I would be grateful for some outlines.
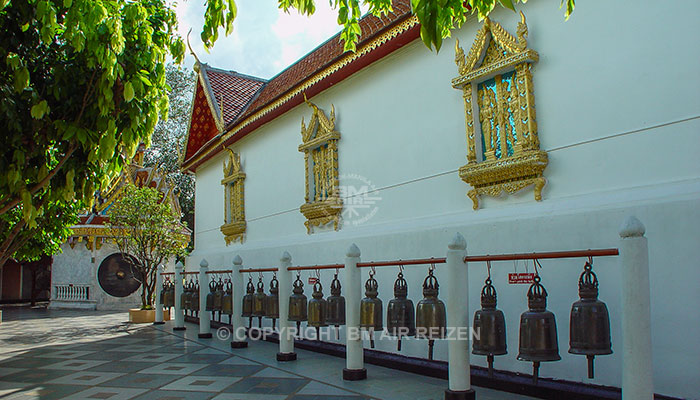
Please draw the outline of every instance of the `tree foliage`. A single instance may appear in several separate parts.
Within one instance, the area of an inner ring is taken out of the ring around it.
[[[169,63],[166,67],[166,82],[169,86],[168,92],[169,100],[169,116],[167,120],[161,119],[156,126],[151,139],[151,145],[145,152],[145,166],[156,167],[167,176],[168,181],[177,188],[178,199],[182,212],[182,219],[193,232],[194,228],[194,176],[180,171],[179,157],[185,144],[185,140],[188,126],[191,103],[194,90],[195,76],[192,71],[186,70]]]
[[[129,183],[124,189],[123,194],[108,210],[110,234],[117,239],[116,243],[125,260],[131,262],[127,255],[133,256],[138,262],[131,265],[135,277],[141,278],[142,288],[142,308],[152,307],[153,295],[155,291],[155,279],[161,265],[167,262],[171,258],[182,255],[188,238],[183,238],[179,221],[179,216],[175,214],[168,201],[162,201],[162,193],[152,188],[147,187],[139,188]]]

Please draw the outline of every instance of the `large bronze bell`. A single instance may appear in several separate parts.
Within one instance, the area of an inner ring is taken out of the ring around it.
[[[270,282],[270,292],[266,299],[265,306],[265,316],[272,319],[272,329],[275,330],[276,319],[279,318],[279,298],[278,294],[279,290],[279,284],[275,274]]]
[[[369,330],[370,340],[370,347],[374,349],[374,331],[381,331],[383,328],[383,320],[382,301],[378,297],[378,283],[374,277],[374,271],[370,271],[368,279],[365,284],[365,297],[361,300],[360,309],[360,328]]]
[[[588,364],[588,379],[594,379],[594,356],[612,354],[609,314],[606,304],[598,299],[598,282],[596,274],[592,270],[591,262],[587,262],[584,267],[584,271],[579,278],[579,292],[580,300],[572,305],[570,317],[570,346],[569,353],[587,356]]]
[[[262,329],[262,319],[265,315],[265,304],[267,295],[265,293],[264,288],[264,284],[261,275],[257,284],[257,290],[253,298],[253,309],[252,316],[258,317],[259,323],[259,328]]]
[[[400,271],[394,285],[394,298],[388,303],[387,312],[387,325],[388,333],[392,336],[398,337],[397,351],[401,351],[402,337],[407,336],[415,336],[416,332],[415,325],[415,312],[413,302],[407,298],[408,290],[407,282],[404,278],[403,273]]]
[[[433,272],[433,268],[429,268],[429,273],[423,283],[423,299],[418,302],[416,309],[416,337],[421,338],[428,339],[429,348],[428,351],[429,359],[433,360],[433,355],[434,341],[445,337],[447,327],[446,310],[445,303],[438,299],[439,289],[439,284]]]
[[[300,332],[300,326],[302,321],[307,321],[307,298],[304,294],[303,289],[303,283],[300,278],[300,274],[298,274],[296,279],[293,284],[293,292],[289,300],[289,305],[288,320],[296,322],[297,331]]]
[[[316,328],[316,337],[318,341],[320,337],[320,327],[328,326],[326,321],[327,311],[327,302],[323,297],[322,286],[319,279],[317,280],[313,287],[312,299],[308,303],[308,325]]]
[[[252,281],[252,277],[250,277],[246,289],[246,293],[243,297],[242,302],[242,317],[249,317],[249,329],[252,325],[253,307],[255,287]]]
[[[191,309],[191,294],[190,283],[188,282],[187,284],[183,285],[183,292],[181,295],[181,306],[185,313]]]
[[[481,293],[481,309],[476,311],[474,315],[473,329],[477,332],[477,337],[474,338],[472,353],[476,355],[483,355],[487,356],[489,372],[489,377],[493,377],[493,368],[494,356],[507,354],[505,318],[503,312],[496,308],[497,302],[497,294],[489,274]]]
[[[170,282],[166,282],[163,289],[162,293],[164,293],[163,300],[163,304],[165,308],[169,309],[174,306],[174,285]]]
[[[222,301],[221,310],[219,316],[223,313],[228,315],[229,319],[229,324],[231,323],[233,311],[232,310],[233,305],[232,302],[232,281],[227,279],[226,283],[226,289],[222,297],[221,303]],[[223,287],[224,283],[222,281],[221,286]]]
[[[199,300],[200,292],[199,281],[196,281],[192,283],[191,299],[191,307],[193,315],[199,314],[198,313],[200,308],[200,304]]]
[[[213,302],[213,309],[218,312],[218,322],[221,322],[221,317],[223,305],[224,289],[224,283],[220,277],[216,284],[216,288],[214,293]]]
[[[217,287],[217,283],[213,280],[211,280],[208,285],[209,289],[209,293],[207,294],[206,301],[206,311],[209,311],[213,313],[215,311],[214,306],[214,302],[215,292]]]
[[[328,312],[326,318],[326,322],[330,325],[334,325],[336,329],[336,338],[339,339],[339,325],[346,325],[345,308],[345,298],[341,294],[341,285],[338,277],[338,273],[336,273],[330,287],[331,295],[326,299]]]
[[[533,382],[537,384],[540,362],[551,361],[557,361],[561,359],[558,350],[558,342],[555,315],[551,312],[546,310],[546,305],[547,291],[540,283],[540,279],[539,275],[535,275],[534,282],[530,287],[527,294],[529,310],[521,314],[520,324],[519,345],[519,352],[517,359],[523,361],[529,361],[533,362]]]

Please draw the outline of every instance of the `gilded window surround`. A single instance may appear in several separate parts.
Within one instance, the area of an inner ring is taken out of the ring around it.
[[[224,179],[221,180],[221,184],[225,186],[225,222],[220,228],[227,245],[233,242],[238,241],[243,242],[246,229],[244,195],[244,182],[246,175],[242,170],[240,160],[240,155],[227,148],[224,149],[228,152],[228,160],[224,161],[223,165]]]
[[[534,184],[534,198],[541,202],[541,193],[546,181],[542,174],[548,163],[547,153],[540,150],[535,117],[534,93],[532,80],[531,65],[539,60],[538,53],[527,47],[528,30],[522,11],[515,38],[500,25],[486,17],[467,56],[457,41],[455,45],[455,59],[460,76],[452,80],[452,86],[463,91],[466,133],[468,145],[467,164],[458,169],[461,179],[473,187],[468,193],[475,210],[479,208],[479,195],[499,196],[502,192],[513,193]],[[498,98],[485,98],[487,90],[479,88],[479,84],[493,78],[495,80],[493,91],[498,93]],[[502,81],[502,74],[514,72],[511,83]],[[481,146],[483,141],[484,150],[480,160],[477,159],[477,145]],[[490,122],[483,130],[480,120]],[[508,131],[512,125],[511,138]],[[474,118],[475,112],[479,118]]]
[[[307,127],[302,117],[301,128],[302,142],[297,149],[304,153],[305,165],[305,203],[300,207],[300,211],[306,218],[305,225],[310,235],[314,226],[323,226],[333,222],[334,230],[338,230],[343,203],[339,196],[338,155],[337,142],[340,138],[340,133],[335,130],[335,109],[331,106],[330,119],[313,103],[304,98],[306,102],[314,111]]]

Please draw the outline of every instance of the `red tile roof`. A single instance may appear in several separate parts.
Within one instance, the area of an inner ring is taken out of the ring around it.
[[[226,71],[210,67],[203,63],[200,67],[206,80],[208,85],[211,89],[213,99],[216,103],[218,114],[223,108],[223,122],[224,126],[234,121],[237,116],[243,111],[266,81],[262,79],[248,76],[232,71]]]

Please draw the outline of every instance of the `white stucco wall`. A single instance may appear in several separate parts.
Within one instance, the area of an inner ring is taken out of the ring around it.
[[[541,55],[533,70],[540,147],[550,154],[542,203],[534,202],[531,188],[513,196],[497,198],[481,197],[481,209],[475,212],[456,170],[467,161],[461,93],[449,85],[456,73],[452,39],[446,40],[440,53],[429,52],[418,40],[311,99],[326,112],[335,104],[339,141],[339,174],[359,174],[379,189],[376,215],[358,226],[346,221],[341,230],[307,235],[299,208],[304,200],[303,154],[298,151],[301,118],[310,119],[311,109],[302,104],[234,144],[233,149],[240,153],[245,174],[246,242],[226,247],[219,227],[223,222],[222,154],[196,169],[195,251],[188,260],[188,269],[196,268],[202,256],[208,259],[211,269],[229,267],[234,254],[240,254],[247,266],[277,265],[281,251],[290,251],[295,265],[343,262],[346,247],[357,242],[364,261],[389,259],[444,256],[447,243],[456,231],[466,237],[470,254],[502,253],[618,247],[617,228],[627,215],[634,214],[645,224],[650,246],[654,368],[656,393],[698,399],[700,360],[700,295],[696,288],[700,263],[691,251],[700,238],[700,136],[700,48],[696,43],[700,2],[678,1],[676,14],[662,14],[652,1],[634,5],[602,1],[581,2],[570,20],[564,23],[561,10],[550,2],[530,2],[523,7],[529,27],[529,46]],[[621,385],[620,288],[621,272],[616,258],[593,260],[601,283],[601,298],[610,307],[614,355],[596,358],[596,380],[585,380],[585,357],[568,355],[568,318],[571,305],[577,298],[576,285],[584,260],[543,261],[542,281],[549,292],[549,309],[557,314],[561,362],[542,364],[542,376],[616,386]],[[507,321],[509,355],[496,358],[496,368],[531,373],[531,364],[516,361],[518,317],[526,308],[526,285],[506,285],[506,274],[515,270],[512,262],[494,264],[494,280]],[[478,308],[479,294],[486,273],[484,264],[470,267],[470,316]],[[424,267],[407,268],[407,277],[414,304],[421,298],[420,285],[427,271]],[[380,296],[387,305],[397,270],[379,269]],[[480,25],[472,21],[455,34],[467,52]],[[519,16],[500,9],[491,17],[513,33]],[[425,357],[427,344],[423,341],[405,342],[403,354]],[[447,344],[436,344],[436,359],[446,359]],[[378,342],[379,350],[395,351],[395,342]],[[333,272],[322,274],[326,295]],[[484,357],[472,356],[472,364],[486,366]]]

